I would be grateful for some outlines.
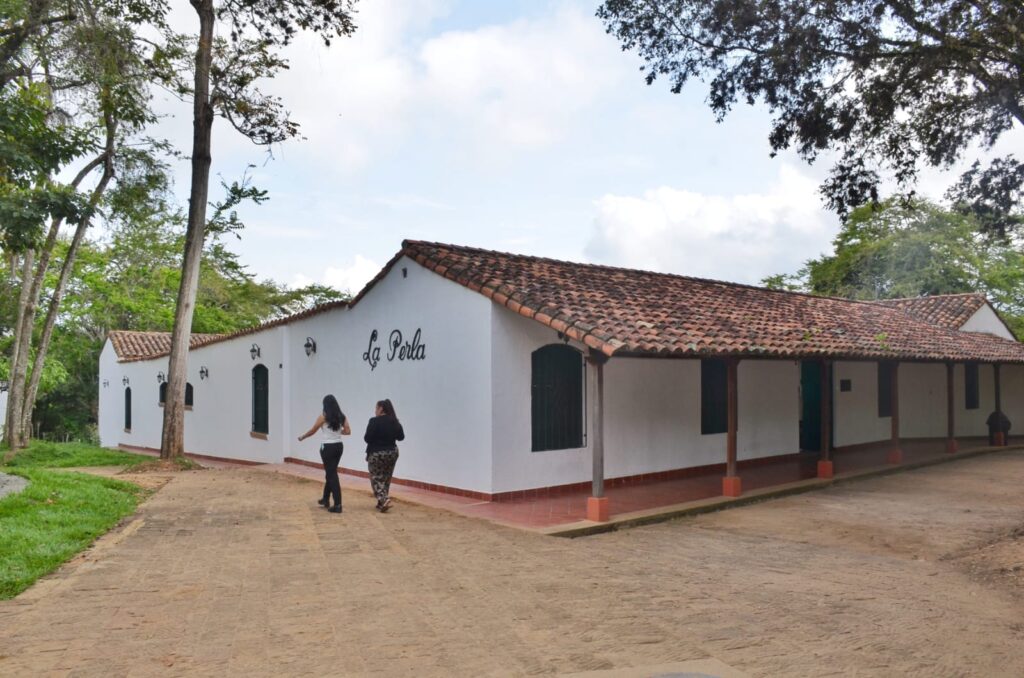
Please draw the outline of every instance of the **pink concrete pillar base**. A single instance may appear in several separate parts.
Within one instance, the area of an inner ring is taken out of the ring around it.
[[[1006,446],[1005,432],[999,431],[994,434],[995,446]]]
[[[826,461],[822,460],[817,462],[817,477],[823,479],[829,479],[834,477],[834,466],[832,460]]]
[[[596,522],[607,522],[609,519],[609,505],[607,497],[594,497],[592,496],[587,498],[587,519]]]
[[[742,493],[742,487],[741,478],[738,476],[725,476],[723,479],[723,495],[727,497],[739,497]]]
[[[946,451],[949,455],[958,452],[958,442],[954,439],[947,439],[946,447]]]
[[[903,452],[901,448],[896,447],[889,450],[887,457],[887,463],[895,465],[896,464],[901,464],[903,461]]]

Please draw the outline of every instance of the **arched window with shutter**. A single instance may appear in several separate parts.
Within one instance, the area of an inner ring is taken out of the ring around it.
[[[168,386],[168,382],[162,382],[159,386],[159,404],[161,407],[165,405],[166,401],[167,392]]]
[[[185,396],[185,408],[192,408],[194,404],[194,392],[193,387],[191,383],[186,383]]]
[[[265,435],[269,433],[269,376],[268,369],[263,365],[256,365],[252,371],[252,432]]]
[[[552,344],[534,351],[532,355],[531,406],[532,451],[538,451],[579,448],[584,446],[584,362],[581,353],[566,345]]]

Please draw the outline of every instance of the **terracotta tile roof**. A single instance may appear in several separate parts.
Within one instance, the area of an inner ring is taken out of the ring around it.
[[[169,354],[171,333],[151,332],[112,331],[107,335],[112,341],[120,363],[154,359]],[[324,303],[301,312],[268,321],[258,325],[227,334],[192,334],[190,342],[190,349],[208,345],[256,333],[331,310],[348,306],[350,301],[338,300]],[[115,334],[132,335],[128,340],[115,338]]]
[[[171,332],[149,332],[116,330],[108,333],[108,337],[112,344],[119,361],[124,362],[151,358],[169,354],[171,345]],[[190,340],[190,348],[195,348],[222,338],[227,335],[213,334],[192,334]]]
[[[881,300],[874,302],[897,308],[915,317],[930,323],[952,329],[959,329],[983,306],[987,304],[986,298],[982,294],[969,293],[963,294],[940,295],[912,298]]]
[[[688,277],[603,266],[567,262],[422,241],[404,241],[403,253],[432,271],[480,293],[515,312],[535,320],[608,355],[637,355],[686,357],[721,355],[802,358],[818,357],[947,361],[1024,362],[1024,345],[990,335],[962,332],[927,322],[892,305],[827,298]]]

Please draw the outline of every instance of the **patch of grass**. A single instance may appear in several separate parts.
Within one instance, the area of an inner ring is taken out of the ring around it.
[[[81,442],[59,443],[32,441],[27,448],[23,449],[6,462],[6,466],[14,468],[56,468],[102,466],[132,466],[152,460],[152,457],[102,448]]]
[[[39,578],[53,571],[133,512],[148,492],[127,482],[77,473],[51,471],[35,468],[7,469],[27,479],[29,484],[24,491],[0,499],[0,599],[12,598],[27,588]]]
[[[199,470],[205,470],[205,467],[193,460],[186,457],[176,457],[170,460],[154,459],[150,459],[143,463],[126,470],[126,472],[137,473],[160,472],[169,472]]]

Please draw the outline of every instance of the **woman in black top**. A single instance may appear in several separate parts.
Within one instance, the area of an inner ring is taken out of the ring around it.
[[[389,399],[377,401],[375,413],[377,415],[369,420],[364,439],[367,444],[367,460],[372,490],[377,499],[377,510],[384,513],[393,506],[389,496],[390,483],[399,454],[396,441],[404,440],[404,431],[395,413],[394,407]]]

